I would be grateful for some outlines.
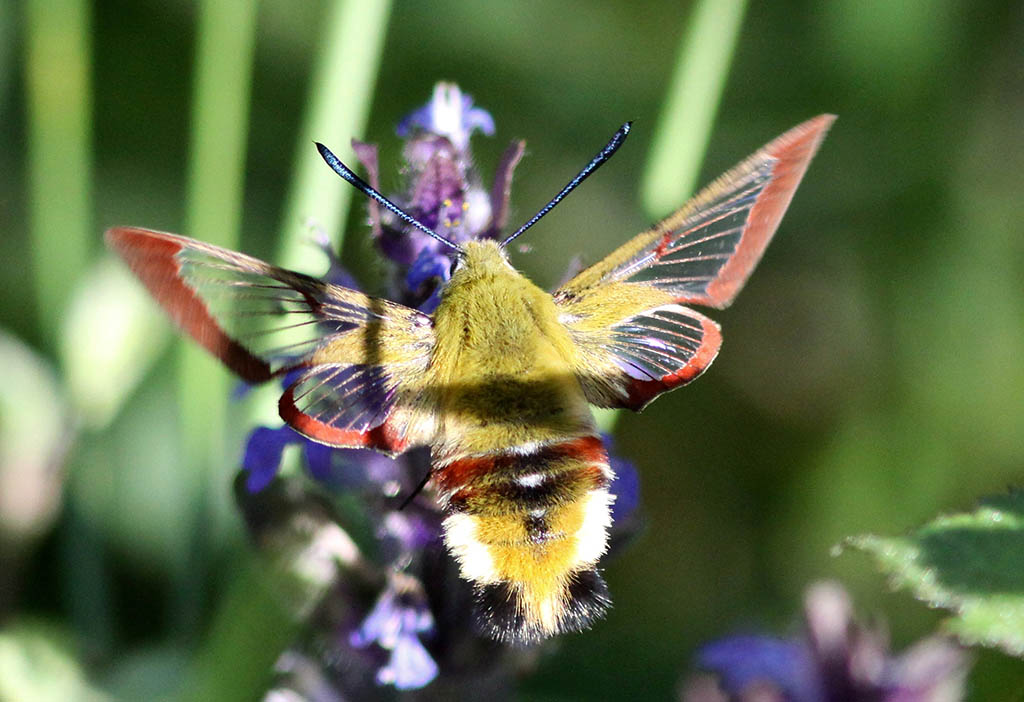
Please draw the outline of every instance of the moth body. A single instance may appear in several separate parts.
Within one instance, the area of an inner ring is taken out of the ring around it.
[[[432,451],[435,481],[449,514],[444,523],[445,542],[459,563],[462,576],[474,583],[484,624],[494,638],[526,642],[582,627],[607,606],[606,587],[594,567],[605,549],[610,520],[608,485],[613,476],[582,389],[573,371],[574,347],[551,296],[511,268],[495,241],[467,241],[464,259],[451,278],[433,318],[438,339],[427,376],[437,392],[440,422]]]

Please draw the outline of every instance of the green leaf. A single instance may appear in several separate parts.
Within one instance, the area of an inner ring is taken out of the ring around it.
[[[1013,489],[1008,494],[983,498],[973,512],[939,517],[909,534],[901,537],[861,536],[848,538],[844,543],[872,555],[895,587],[912,591],[913,595],[930,606],[948,609],[956,615],[946,621],[947,629],[966,643],[997,647],[1014,656],[1024,657],[1024,490]]]

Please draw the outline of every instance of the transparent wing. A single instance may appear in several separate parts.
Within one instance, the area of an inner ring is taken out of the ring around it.
[[[432,320],[416,310],[272,265],[246,255],[176,235],[136,228],[113,228],[106,235],[109,245],[120,254],[178,326],[245,380],[256,384],[295,371],[300,379],[285,393],[294,400],[282,404],[282,415],[293,427],[309,414],[304,433],[317,440],[338,445],[373,445],[362,435],[385,424],[395,412],[401,384],[415,387],[425,369],[433,344]],[[346,432],[346,442],[325,440],[321,433]],[[408,427],[391,428],[407,435]],[[308,429],[323,426],[320,434]]]
[[[348,447],[371,447],[393,454],[400,453],[426,433],[430,416],[409,411],[415,404],[416,391],[403,386],[403,377],[408,377],[408,370],[371,365],[320,364],[312,367],[287,388],[279,403],[280,413],[287,423],[304,435],[326,444]]]
[[[623,245],[602,261],[583,271],[555,292],[557,298],[571,298],[607,282],[630,282],[650,285],[671,294],[674,301],[723,308],[731,303],[762,256],[791,200],[792,196],[834,117],[822,115],[798,126],[779,137],[718,179],[671,216]]]
[[[576,372],[589,401],[598,406],[639,410],[663,392],[692,381],[707,369],[716,357],[721,344],[721,336],[718,324],[698,312],[673,303],[651,309],[623,318],[600,331],[590,329],[584,324],[569,325],[580,356]]]
[[[779,137],[714,182],[673,215],[620,247],[605,259],[575,276],[553,294],[562,319],[577,345],[575,371],[590,401],[600,406],[640,409],[661,393],[694,379],[712,363],[722,342],[718,325],[682,304],[697,304],[721,308],[728,306],[745,283],[771,239],[801,179],[834,117],[824,114],[802,124]]]

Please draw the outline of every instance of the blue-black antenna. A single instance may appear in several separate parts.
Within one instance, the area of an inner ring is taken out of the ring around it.
[[[317,149],[324,160],[336,173],[363,193],[380,204],[398,217],[404,222],[416,228],[459,253],[463,252],[461,247],[437,233],[408,214],[376,190],[357,175],[343,163],[325,146],[319,142],[315,142]]]
[[[621,126],[602,150],[548,203],[529,220],[516,231],[502,242],[500,246],[504,247],[517,237],[535,224],[550,211],[566,196],[609,159],[622,144],[625,140],[630,130],[632,122],[627,122]]]

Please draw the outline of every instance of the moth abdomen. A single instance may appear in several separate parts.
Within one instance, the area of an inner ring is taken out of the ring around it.
[[[561,612],[559,629],[552,631],[548,630],[526,615],[521,603],[521,596],[513,584],[508,582],[494,583],[478,587],[475,596],[478,626],[484,634],[496,640],[514,644],[531,644],[555,634],[586,630],[596,618],[601,617],[611,604],[610,595],[606,584],[596,568],[572,572],[567,589],[568,594]]]
[[[590,436],[542,446],[507,449],[486,454],[439,462],[435,469],[435,479],[449,512],[444,524],[446,543],[459,563],[463,577],[475,583],[482,626],[491,637],[509,641],[530,642],[563,632],[583,629],[608,606],[605,584],[593,567],[606,549],[612,498],[607,490],[612,477],[603,445],[598,437]]]

